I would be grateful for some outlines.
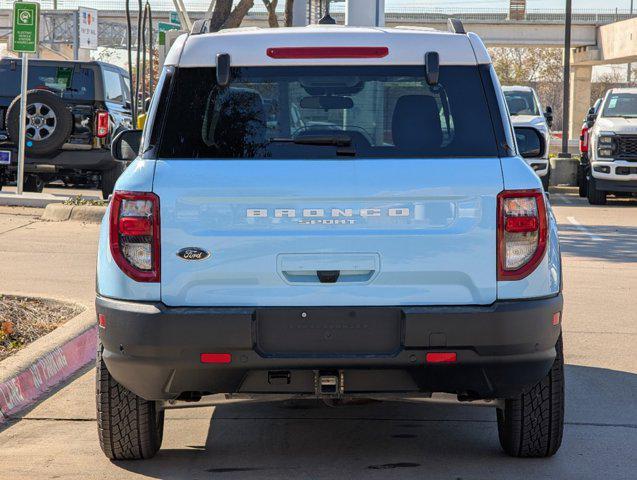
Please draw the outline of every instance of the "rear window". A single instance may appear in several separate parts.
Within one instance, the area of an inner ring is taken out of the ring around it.
[[[441,66],[439,86],[429,86],[424,77],[424,68],[419,66],[352,67],[249,67],[233,69],[230,86],[221,89],[215,82],[215,68],[190,68],[177,70],[168,106],[168,111],[159,149],[159,156],[165,158],[336,158],[343,154],[366,158],[399,157],[487,157],[499,155],[478,66]],[[341,147],[315,143],[326,143],[338,137]]]
[[[45,88],[59,94],[64,98],[83,100],[90,100],[94,97],[93,78],[93,71],[89,69],[76,68],[72,65],[53,66],[30,64],[28,75],[28,89]],[[9,62],[0,66],[0,96],[14,97],[20,94],[21,65],[17,61],[13,65]]]

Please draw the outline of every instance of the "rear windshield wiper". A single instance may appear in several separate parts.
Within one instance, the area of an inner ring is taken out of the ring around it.
[[[270,143],[292,143],[302,145],[333,146],[337,147],[336,155],[355,156],[355,149],[351,147],[352,139],[347,135],[336,135],[306,135],[294,137],[277,137],[270,139]]]

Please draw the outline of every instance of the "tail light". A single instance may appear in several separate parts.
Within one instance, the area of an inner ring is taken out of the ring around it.
[[[160,282],[160,232],[159,199],[154,193],[115,191],[111,200],[110,223],[110,244],[112,256],[119,267],[125,274],[134,280],[141,282]]]
[[[498,196],[498,237],[497,241],[498,259],[498,280],[518,280],[527,276],[536,268],[543,258],[546,250],[548,227],[547,213],[543,192],[538,190],[511,190],[502,192]]]
[[[109,116],[108,112],[102,111],[97,112],[96,129],[96,136],[99,138],[103,138],[107,136],[109,132]]]
[[[579,145],[581,154],[582,153],[587,153],[588,151],[589,137],[588,129],[589,130],[587,126],[583,126],[580,137],[580,145]]]

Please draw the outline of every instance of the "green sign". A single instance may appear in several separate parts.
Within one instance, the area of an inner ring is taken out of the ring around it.
[[[37,53],[39,34],[39,4],[28,2],[15,2],[13,8],[12,51],[19,53]]]
[[[171,11],[169,15],[169,22],[176,25],[180,26],[181,24],[180,18],[179,17],[178,12],[174,11]]]
[[[165,45],[165,32],[168,31],[173,30],[177,30],[181,27],[180,26],[172,23],[160,22],[158,22],[158,33],[159,31],[158,44],[161,46]]]

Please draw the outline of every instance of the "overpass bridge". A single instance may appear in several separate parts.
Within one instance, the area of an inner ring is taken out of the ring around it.
[[[449,9],[403,8],[385,11],[385,22],[387,26],[411,25],[444,29],[448,18],[453,17],[463,19],[466,29],[478,33],[488,46],[509,47],[562,47],[564,37],[564,12],[559,10],[528,10],[522,20],[508,20],[508,9],[471,9],[455,12]],[[43,14],[41,42],[48,45],[72,44],[74,36],[74,13],[76,9],[70,7],[88,3],[81,0],[58,0],[58,10],[45,10],[51,0],[42,2]],[[596,44],[598,27],[631,17],[627,11],[601,9],[597,10],[576,10],[573,17],[572,46],[579,47]],[[116,48],[126,46],[126,19],[122,1],[106,0],[100,3],[99,18],[99,46]],[[244,19],[242,26],[267,26],[267,11],[255,2],[255,6]],[[0,0],[0,16],[0,37],[10,32],[11,18],[10,1]],[[153,12],[153,22],[156,31],[157,22],[167,22],[172,9],[170,0],[152,2],[158,5]],[[206,15],[207,2],[192,0],[188,12],[193,21]],[[339,24],[344,22],[345,12],[337,10],[339,4],[334,5],[332,15]],[[136,11],[133,7],[133,36],[136,37]]]

